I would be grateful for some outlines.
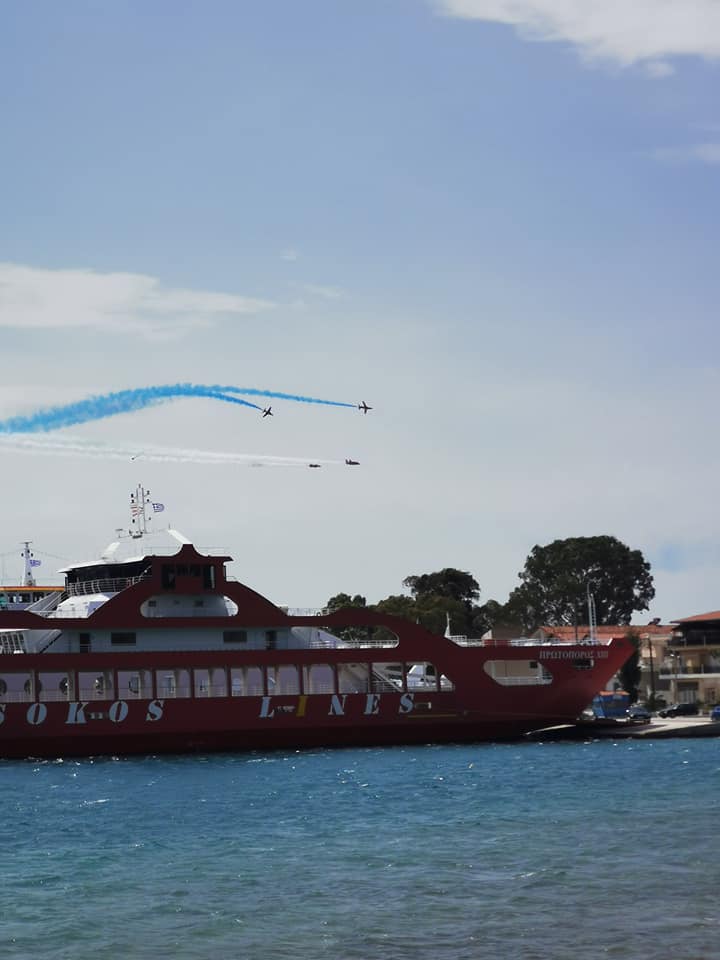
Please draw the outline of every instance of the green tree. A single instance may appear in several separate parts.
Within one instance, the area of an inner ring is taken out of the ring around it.
[[[333,613],[341,609],[348,607],[367,607],[366,598],[358,594],[352,597],[346,593],[339,593],[329,599],[324,608],[324,613]]]
[[[480,606],[474,608],[471,627],[469,635],[476,638],[481,638],[487,631],[501,629],[506,630],[514,636],[518,636],[522,633],[523,627],[521,622],[514,610],[507,604],[502,604],[495,600],[491,599]]]
[[[366,598],[358,594],[352,597],[346,593],[339,593],[329,599],[323,610],[325,614],[330,614],[345,608],[350,607],[367,608]],[[347,642],[360,642],[366,638],[368,634],[368,629],[348,627],[346,628],[333,629],[333,633],[341,639]]]
[[[598,624],[629,624],[633,612],[647,609],[655,593],[650,567],[639,550],[632,550],[613,536],[595,536],[557,540],[545,546],[536,545],[528,556],[524,569],[519,575],[522,582],[511,594],[507,606],[518,618],[527,631],[531,631],[542,625],[573,625],[587,622],[587,589],[593,594]]]
[[[373,610],[380,613],[389,614],[413,622],[417,620],[416,604],[413,598],[403,595],[392,595],[371,606]],[[383,627],[376,627],[373,632],[373,639],[379,642],[391,642],[393,638],[388,630]]]
[[[479,584],[471,574],[454,568],[445,568],[440,571],[428,574],[407,576],[403,581],[403,585],[409,589],[414,598],[418,599],[429,596],[449,598],[467,604],[472,605],[480,596]]]
[[[447,621],[449,616],[451,633],[457,635],[469,635],[472,631],[474,619],[478,609],[475,602],[480,597],[480,589],[477,581],[470,573],[449,567],[432,573],[408,576],[403,581],[403,585],[410,590],[415,603],[415,619],[433,633],[444,634],[447,628]]]

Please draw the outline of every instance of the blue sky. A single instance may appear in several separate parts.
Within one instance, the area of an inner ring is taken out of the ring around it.
[[[374,405],[372,415],[279,404],[271,421],[211,400],[185,400],[66,431],[81,442],[199,449],[265,456],[362,460],[361,470],[256,470],[197,463],[130,462],[54,451],[41,455],[0,447],[5,494],[17,506],[5,527],[0,553],[29,536],[40,551],[77,558],[96,552],[124,520],[126,494],[140,478],[171,507],[170,520],[202,546],[220,546],[236,556],[236,574],[277,601],[312,607],[342,589],[377,599],[400,590],[402,577],[452,564],[474,573],[486,598],[506,599],[531,548],[559,537],[610,533],[643,552],[653,564],[658,595],[649,615],[670,619],[720,607],[715,412],[718,406],[717,257],[720,157],[720,13],[714,0],[587,0],[364,0],[360,2],[70,2],[7,3],[0,14],[0,107],[3,115],[0,241],[0,342],[6,366],[0,388],[0,418],[109,391],[176,382],[236,384]]]

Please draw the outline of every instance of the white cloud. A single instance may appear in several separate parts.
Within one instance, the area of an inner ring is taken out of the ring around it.
[[[198,327],[207,327],[219,318],[257,313],[272,306],[269,302],[231,294],[167,287],[156,278],[142,274],[120,273],[102,273],[84,269],[44,269],[12,263],[0,263],[0,327],[32,329],[96,328],[108,333],[139,333],[151,338],[170,338]]]
[[[645,64],[645,70],[648,75],[655,78],[661,78],[675,74],[675,69],[671,64],[664,61],[650,61]]]
[[[654,151],[655,158],[663,162],[680,164],[687,163],[701,163],[709,165],[720,165],[720,143],[709,142],[668,148],[660,148]]]
[[[288,262],[296,262],[299,258],[299,252],[293,248],[289,248],[281,251],[280,256],[281,259]]]
[[[322,298],[322,299],[333,300],[341,299],[344,295],[343,291],[337,287],[313,284],[305,284],[304,289],[310,294]]]
[[[652,76],[666,76],[673,69],[666,59],[679,56],[697,56],[709,59],[720,59],[720,4],[715,0],[435,0],[436,8],[448,16],[509,24],[535,40],[570,42],[587,59],[613,62],[624,66],[643,63]]]

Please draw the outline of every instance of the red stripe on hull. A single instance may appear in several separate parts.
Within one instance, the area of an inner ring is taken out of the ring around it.
[[[558,689],[543,687],[516,689],[483,684],[472,698],[453,692],[316,695],[306,696],[238,697],[108,701],[3,704],[0,713],[0,756],[8,758],[173,753],[320,747],[462,742],[511,739],[544,726],[572,721],[590,701],[595,691],[594,683],[584,677],[569,689],[567,684],[558,684]]]

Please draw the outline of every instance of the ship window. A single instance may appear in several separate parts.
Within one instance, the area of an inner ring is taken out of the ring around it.
[[[4,682],[6,685],[8,699],[22,702],[26,702],[33,699],[32,690],[32,674],[27,671],[20,673],[13,672],[9,673],[4,673]]]
[[[277,630],[267,630],[265,633],[265,648],[268,650],[275,650],[277,643]]]
[[[118,671],[117,677],[118,683],[118,699],[145,698],[149,699],[152,694],[152,671],[142,669],[131,671]]]
[[[395,662],[391,663],[388,662],[372,663],[370,676],[372,685],[372,691],[377,693],[388,692],[397,692],[403,690],[403,682],[404,672],[402,663]]]
[[[411,691],[435,691],[439,689],[445,691],[454,689],[454,684],[444,675],[439,675],[434,665],[427,662],[416,662],[405,665],[407,670],[406,677],[407,689]]]
[[[244,696],[246,668],[231,668],[230,672],[231,688],[231,697]]]
[[[195,599],[193,603],[194,607],[203,607],[204,605],[204,600],[202,599]]]
[[[335,676],[333,668],[327,664],[314,664],[309,666],[303,667],[303,688],[306,694],[311,694],[326,693],[333,694],[336,692],[335,687]]]
[[[148,600],[148,606],[151,607],[156,607],[157,605],[157,601],[155,600]]]
[[[194,693],[195,697],[227,697],[227,675],[224,667],[211,667],[209,668],[195,668],[194,673],[195,691]]]
[[[227,680],[225,668],[219,668],[212,667],[208,668],[194,668],[194,695],[196,698],[219,697],[223,697],[227,696]]]
[[[255,667],[249,667],[244,670],[244,685],[242,695],[247,696],[260,696],[264,695],[264,691],[263,672],[261,668]]]
[[[592,668],[594,664],[593,660],[589,658],[580,658],[574,660],[573,663],[574,668],[578,670],[587,670]]]
[[[338,693],[365,693],[369,692],[369,667],[367,663],[358,664],[353,663],[349,664],[341,664],[338,668]]]
[[[136,642],[136,636],[135,632],[111,632],[111,645],[134,645]]]
[[[0,679],[0,696],[4,696],[6,694],[7,690],[7,684],[5,680],[1,678]]]
[[[227,630],[223,632],[223,643],[246,643],[248,638],[246,630]]]
[[[205,589],[215,589],[215,568],[211,565],[207,565],[203,567],[203,585]]]
[[[95,670],[91,672],[78,672],[78,698],[81,700],[112,700],[116,699],[114,692],[113,679],[113,670],[106,670],[100,673]]]
[[[168,564],[163,564],[161,570],[161,578],[162,588],[166,590],[171,590],[175,589],[175,569],[174,565]]]
[[[156,676],[157,696],[161,698],[187,698],[191,696],[190,675],[188,670],[183,668],[169,668],[167,669],[159,669],[155,671]]]
[[[553,679],[552,675],[543,664],[536,661],[510,659],[512,660],[492,660],[485,663],[483,668],[486,674],[492,678],[495,682],[503,686],[520,686],[543,685],[552,683]]]
[[[231,684],[231,696],[235,697],[254,696],[261,696],[264,694],[263,683],[263,673],[261,669],[257,667],[233,667],[230,672]]]
[[[282,665],[278,667],[269,666],[266,670],[267,674],[268,694],[273,695],[296,695],[300,693],[298,668],[293,665]]]
[[[188,576],[188,567],[185,565],[177,565],[176,572],[178,576]]]

